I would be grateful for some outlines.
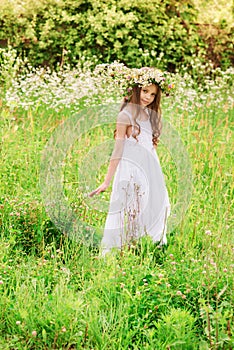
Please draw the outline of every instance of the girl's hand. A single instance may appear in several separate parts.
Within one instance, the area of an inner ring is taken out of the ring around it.
[[[102,192],[103,192],[107,189],[109,185],[107,183],[103,182],[98,188],[88,194],[89,197],[94,197],[92,196],[97,195]]]

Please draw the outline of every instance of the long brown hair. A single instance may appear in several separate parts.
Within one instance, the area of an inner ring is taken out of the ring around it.
[[[149,105],[147,107],[149,113],[150,121],[152,129],[152,142],[154,146],[157,146],[161,132],[162,127],[161,118],[161,109],[160,105],[161,99],[161,88],[157,85],[156,84],[157,90],[156,95],[152,103]],[[120,109],[121,112],[130,102],[132,104],[134,111],[133,115],[133,119],[134,125],[136,125],[138,129],[138,136],[140,132],[140,126],[137,122],[136,120],[140,113],[141,108],[140,103],[140,96],[142,87],[136,86],[132,88],[132,95],[128,98],[124,98],[124,101]],[[137,140],[137,135],[133,135]]]

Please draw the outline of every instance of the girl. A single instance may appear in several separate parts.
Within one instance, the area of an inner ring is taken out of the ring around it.
[[[154,242],[158,241],[162,244],[166,244],[166,221],[170,211],[169,198],[160,164],[155,149],[158,143],[161,130],[161,111],[160,107],[161,93],[165,86],[166,79],[162,73],[154,69],[143,68],[129,70],[128,72],[124,71],[120,79],[121,72],[118,72],[118,79],[122,82],[126,79],[125,86],[129,95],[125,97],[118,116],[115,133],[115,146],[104,182],[99,187],[89,194],[91,197],[105,191],[114,177],[109,209],[105,225],[103,238],[101,243],[103,256],[114,247],[121,249],[125,244],[133,244],[134,241],[147,234],[151,236]],[[166,84],[168,90],[173,86]],[[111,74],[112,78],[117,74]]]

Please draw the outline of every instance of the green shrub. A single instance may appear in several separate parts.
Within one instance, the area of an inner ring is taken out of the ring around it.
[[[0,4],[0,15],[2,19],[0,29],[0,46],[12,45],[23,58],[27,57],[33,65],[48,65],[53,66],[62,65],[66,62],[73,65],[82,57],[97,62],[110,62],[114,60],[119,60],[130,66],[155,65],[172,71],[182,63],[189,66],[192,55],[198,55],[204,60],[206,56],[215,62],[215,64],[227,66],[231,61],[232,50],[230,34],[231,30],[218,28],[218,37],[211,46],[208,33],[196,25],[197,11],[192,0],[175,1],[159,0],[130,2],[126,0],[102,0],[76,1],[70,0],[62,1],[26,0],[23,7],[19,2],[12,2],[5,0]]]
[[[157,344],[158,348],[163,349],[169,349],[188,350],[197,349],[196,339],[195,334],[196,330],[195,323],[196,319],[186,310],[177,309],[171,308],[169,314],[163,315],[159,321],[155,323],[156,331],[155,338],[157,338]]]

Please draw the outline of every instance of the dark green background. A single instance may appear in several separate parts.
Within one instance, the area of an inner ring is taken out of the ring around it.
[[[224,21],[216,25],[202,25],[197,23],[197,11],[192,0],[184,1],[153,0],[149,1],[141,0],[134,1],[124,0],[66,0],[62,1],[50,0],[24,1],[21,5],[3,0],[0,10],[0,47],[4,48],[10,45],[17,49],[20,56],[27,57],[33,66],[48,65],[52,67],[66,63],[73,65],[82,57],[97,63],[119,60],[130,66],[152,65],[173,71],[183,65],[190,67],[194,56],[200,57],[201,62],[205,62],[209,59],[213,62],[215,67],[220,66],[225,69],[233,63],[231,30]]]

